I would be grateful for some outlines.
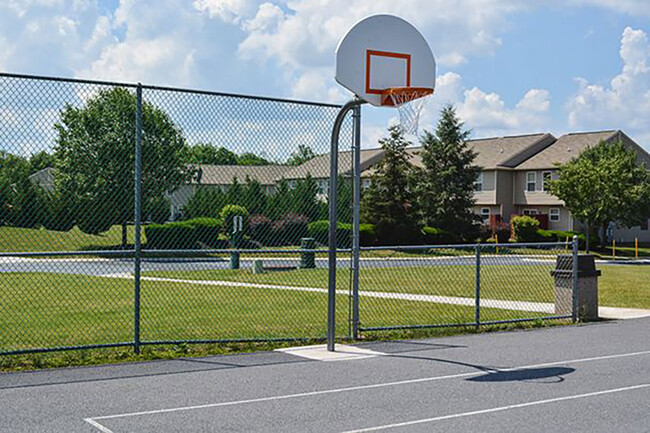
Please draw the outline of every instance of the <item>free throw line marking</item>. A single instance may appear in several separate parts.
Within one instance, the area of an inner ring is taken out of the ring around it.
[[[380,388],[410,384],[423,383],[441,380],[478,376],[486,373],[483,371],[422,378],[350,387],[275,396],[235,401],[162,409],[92,417],[84,420],[96,426],[97,420],[101,420],[167,413],[201,409],[222,407],[262,402],[283,400],[297,398],[312,396],[332,394],[361,390]],[[646,355],[650,354],[650,350],[635,352],[559,361],[502,369],[498,371],[504,372],[560,365],[630,357]],[[105,433],[113,433],[109,431],[101,430]]]
[[[438,421],[484,414],[504,411],[514,409],[551,403],[577,399],[635,390],[650,387],[650,383],[638,385],[574,395],[523,403],[487,409],[435,417],[405,422],[347,431],[343,433],[357,433],[368,432],[415,425]]]

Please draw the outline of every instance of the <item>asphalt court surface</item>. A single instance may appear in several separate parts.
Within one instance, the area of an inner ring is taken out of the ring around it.
[[[309,360],[282,352],[272,352],[20,373],[0,374],[0,432],[250,432],[348,432],[372,431],[407,432],[458,431],[539,431],[648,432],[650,426],[650,318],[564,327],[409,341],[365,343],[358,346],[384,355],[362,359],[328,362]]]

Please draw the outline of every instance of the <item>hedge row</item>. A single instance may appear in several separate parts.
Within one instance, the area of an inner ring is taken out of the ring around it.
[[[568,231],[546,230],[538,229],[536,235],[537,233],[537,241],[542,242],[567,242],[571,243],[574,235],[578,235],[578,240],[579,248],[584,248],[586,243],[586,237],[584,234],[572,231]]]
[[[329,243],[329,220],[320,220],[308,224],[308,232],[309,236],[315,239],[319,243],[325,245]],[[376,245],[377,239],[376,230],[374,224],[360,224],[359,228],[360,246],[369,246]],[[337,224],[337,248],[350,248],[352,241],[352,224],[340,223]]]
[[[198,247],[202,244],[217,249],[228,248],[228,241],[219,238],[222,228],[222,221],[212,218],[196,218],[191,220],[161,224],[152,224],[145,226],[145,234],[147,241],[146,248],[151,249],[193,249]]]

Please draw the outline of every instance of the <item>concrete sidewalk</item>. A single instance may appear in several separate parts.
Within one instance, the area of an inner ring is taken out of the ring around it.
[[[229,287],[246,287],[264,289],[314,292],[326,294],[328,289],[322,288],[293,286],[213,280],[198,280],[151,277],[140,277],[146,281],[151,281]],[[385,292],[363,290],[358,292],[361,297],[367,297],[444,304],[467,306],[475,306],[475,298],[416,294]],[[548,303],[495,299],[480,299],[480,307],[509,310],[555,314],[555,307],[554,303]],[[605,319],[615,319],[620,320],[650,317],[650,310],[629,308],[599,306],[599,317]],[[116,274],[105,277],[120,278],[133,278],[127,274]],[[337,290],[337,295],[348,295],[347,290]]]

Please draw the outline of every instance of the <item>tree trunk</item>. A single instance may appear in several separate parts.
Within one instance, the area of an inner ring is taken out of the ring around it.
[[[585,243],[586,254],[589,254],[590,252],[590,225],[588,220],[587,220],[585,225],[586,229],[586,245]]]
[[[607,236],[606,234],[607,230],[608,222],[603,222],[601,228],[602,232],[601,239],[601,247],[604,251],[606,249],[607,245]]]
[[[125,221],[123,221],[122,226],[122,243],[121,247],[122,249],[126,249],[127,245],[127,240],[128,242],[127,235],[127,222]]]

